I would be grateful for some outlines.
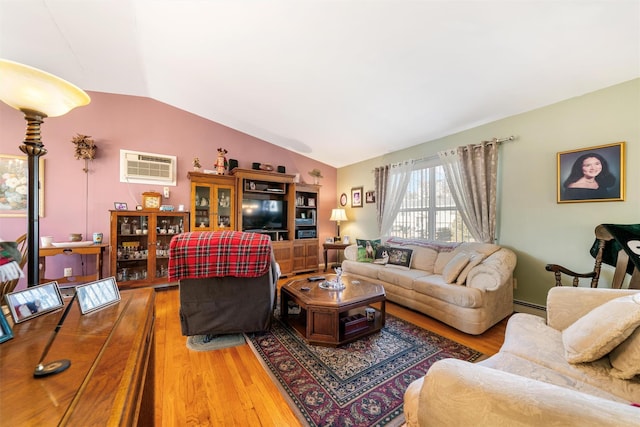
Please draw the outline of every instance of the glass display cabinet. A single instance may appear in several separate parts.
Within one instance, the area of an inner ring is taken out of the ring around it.
[[[189,172],[188,176],[191,181],[191,230],[196,231],[206,231],[235,230],[236,218],[236,201],[235,197],[236,181],[236,177],[225,175],[218,175],[193,172]]]

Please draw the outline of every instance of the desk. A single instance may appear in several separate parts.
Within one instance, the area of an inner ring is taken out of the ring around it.
[[[116,426],[153,425],[154,345],[154,289],[122,290],[120,302],[87,315],[81,315],[76,301],[70,310],[44,361],[49,362],[61,359],[69,359],[72,365],[61,373],[37,379],[33,378],[33,372],[50,337],[62,314],[61,309],[13,326],[14,337],[0,345],[0,410],[3,426]]]
[[[104,249],[109,246],[106,244],[92,244],[87,246],[65,247],[39,247],[39,260],[41,266],[40,273],[40,282],[43,283],[55,280],[60,284],[71,283],[75,284],[97,280],[103,278],[102,272],[103,266],[103,257]],[[92,274],[80,276],[74,275],[70,277],[54,278],[45,278],[46,262],[46,257],[55,256],[58,255],[96,255],[96,272]]]
[[[323,244],[323,252],[325,268],[324,269],[325,273],[327,270],[327,254],[328,250],[334,250],[338,251],[343,250],[349,246],[350,246],[350,244],[338,243],[332,243],[326,242],[324,243]]]

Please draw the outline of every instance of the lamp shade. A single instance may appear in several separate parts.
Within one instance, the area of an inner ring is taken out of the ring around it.
[[[62,79],[44,71],[25,65],[8,60],[0,59],[0,100],[19,111],[33,111],[49,117],[60,116],[79,106],[87,105],[90,101],[90,97],[80,88]]]
[[[346,221],[348,220],[344,209],[336,208],[337,209],[332,209],[332,213],[330,219],[332,221],[338,221],[338,222],[342,221]]]

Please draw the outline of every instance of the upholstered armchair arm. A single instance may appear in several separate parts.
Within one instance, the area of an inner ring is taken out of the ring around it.
[[[447,359],[435,362],[422,381],[422,385],[418,382],[409,387],[405,395],[405,415],[408,426],[484,426],[491,427],[580,425],[585,426],[640,426],[640,409],[627,404],[614,402],[565,388],[456,359]]]
[[[638,290],[626,290],[603,288],[569,287],[554,287],[549,290],[547,297],[547,324],[554,329],[561,331],[565,329],[577,320],[598,306],[603,304],[608,301],[622,296],[639,292]]]
[[[506,248],[501,248],[488,257],[478,265],[471,269],[466,281],[466,286],[481,289],[487,291],[493,291],[506,284],[510,285],[516,264],[516,256],[514,252]]]

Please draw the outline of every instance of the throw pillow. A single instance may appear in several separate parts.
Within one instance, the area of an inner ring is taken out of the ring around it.
[[[459,275],[465,267],[469,262],[470,258],[468,254],[464,253],[458,253],[446,264],[443,270],[442,276],[446,283],[454,283]]]
[[[635,294],[621,297],[611,300],[595,308],[568,327],[562,333],[562,338],[565,351],[565,358],[570,363],[590,362],[599,359],[608,353],[629,337],[640,324],[640,295]]]
[[[373,262],[375,258],[375,253],[376,249],[381,243],[381,239],[371,240],[356,239],[358,250],[357,262]]]
[[[373,263],[378,264],[384,265],[388,263],[389,259],[389,254],[388,247],[384,246],[378,246],[376,250],[375,258],[373,262]]]
[[[480,264],[486,257],[481,253],[473,253],[469,254],[470,257],[469,262],[459,274],[456,280],[456,285],[464,285],[467,277],[471,269],[476,266]]]
[[[624,379],[631,379],[636,375],[640,375],[640,327],[638,327],[633,334],[617,347],[608,355],[612,366],[611,375],[617,378]]]
[[[410,267],[413,251],[412,249],[392,247],[387,247],[389,259],[385,267],[393,267],[405,269],[409,269]]]

